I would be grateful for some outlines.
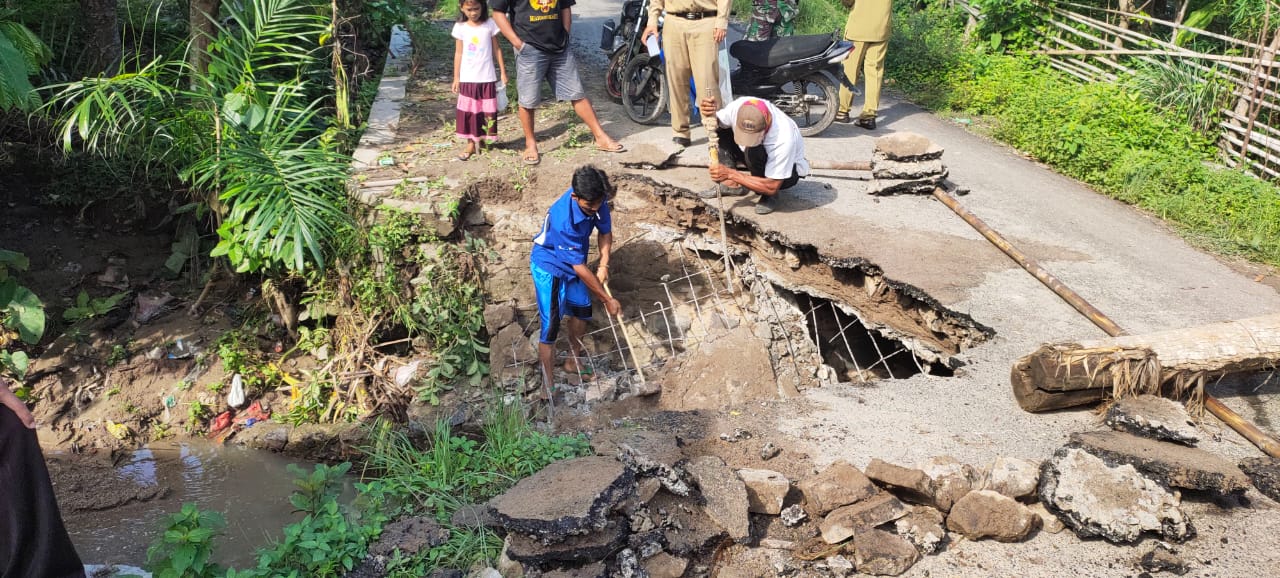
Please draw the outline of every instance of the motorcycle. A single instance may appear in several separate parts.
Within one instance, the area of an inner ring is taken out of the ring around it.
[[[731,84],[735,97],[750,96],[769,100],[797,123],[803,136],[815,136],[833,124],[838,107],[838,90],[841,85],[854,90],[844,73],[841,63],[851,55],[854,44],[837,34],[770,38],[763,41],[738,41],[730,45],[729,52],[741,65],[731,72]],[[665,105],[668,98],[664,66],[659,58],[646,59],[642,57],[633,58],[623,76],[623,96],[626,112],[633,121],[644,124],[653,124],[661,114],[661,108],[655,111],[648,105],[657,104]],[[628,100],[638,103],[634,110]]]
[[[622,76],[627,67],[635,56],[645,52],[644,46],[639,37],[646,24],[649,4],[649,0],[626,0],[623,4],[618,23],[611,19],[603,25],[600,48],[609,55],[609,63],[605,72],[605,83],[607,92],[615,102],[622,102]]]

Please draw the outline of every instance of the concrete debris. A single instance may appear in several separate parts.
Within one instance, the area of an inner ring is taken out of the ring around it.
[[[794,504],[782,510],[780,514],[781,520],[786,527],[794,527],[804,522],[808,517],[807,513],[800,504]]]
[[[671,434],[649,430],[629,429],[614,429],[600,432],[594,435],[592,441],[592,449],[599,455],[614,456],[631,467],[640,475],[658,479],[667,490],[681,496],[689,496],[690,488],[677,469],[677,464],[684,460],[684,455],[679,448],[677,439]]]
[[[932,505],[944,512],[949,512],[954,503],[979,486],[982,481],[982,475],[972,466],[960,462],[950,456],[938,456],[916,465],[931,479],[932,497]]]
[[[824,515],[842,506],[855,503],[873,496],[878,491],[870,479],[854,466],[845,461],[837,461],[818,474],[802,480],[796,485],[804,498],[807,510],[814,516]]]
[[[688,566],[688,559],[673,556],[664,552],[661,552],[644,560],[641,564],[641,566],[649,578],[679,578],[683,576]]]
[[[490,567],[486,567],[478,570],[469,575],[469,578],[504,578],[497,569]]]
[[[1039,496],[1046,508],[1082,537],[1101,537],[1111,542],[1128,543],[1137,541],[1144,532],[1156,532],[1170,540],[1181,541],[1194,537],[1195,531],[1190,520],[1180,507],[1180,499],[1153,480],[1142,475],[1131,465],[1110,466],[1101,459],[1079,448],[1062,447],[1042,467]]]
[[[508,555],[508,549],[510,548],[511,534],[505,538],[503,549],[495,565],[496,568],[504,578],[523,578],[525,572],[522,564],[511,559]]]
[[[838,576],[845,576],[853,572],[855,567],[853,562],[847,559],[845,556],[837,554],[826,558],[825,563],[828,569]]]
[[[940,159],[944,152],[942,148],[924,136],[915,133],[902,131],[890,134],[876,139],[874,157],[875,161],[887,160],[900,161],[920,161]]]
[[[606,526],[605,515],[635,492],[635,476],[631,469],[613,458],[593,456],[555,462],[534,475],[522,480],[505,493],[490,500],[489,505],[494,511],[495,519],[509,530],[535,537],[546,544],[562,541],[571,536],[602,529]],[[547,488],[554,488],[555,492],[548,492]]]
[[[1200,437],[1198,429],[1182,404],[1164,397],[1149,395],[1119,399],[1113,403],[1106,413],[1104,422],[1113,429],[1149,438],[1194,445],[1199,441]]]
[[[1015,542],[1024,540],[1035,528],[1039,518],[1025,506],[1012,498],[991,490],[977,490],[968,494],[956,502],[947,518],[947,528],[975,540],[989,538],[1001,542]]]
[[[490,366],[494,368],[504,368],[509,365],[518,364],[527,364],[536,362],[537,355],[529,337],[525,335],[523,329],[517,324],[510,324],[499,329],[490,339]]]
[[[747,490],[742,480],[717,456],[699,456],[690,460],[685,468],[697,485],[704,500],[706,513],[727,532],[732,539],[740,542],[746,540],[750,534]]]
[[[872,173],[875,179],[917,179],[941,174],[945,174],[945,168],[940,160],[917,161],[897,161],[886,159],[876,161]]]
[[[1027,507],[1040,518],[1041,531],[1051,534],[1057,534],[1064,530],[1065,526],[1057,516],[1048,511],[1042,503],[1036,502]]]
[[[761,447],[760,454],[761,460],[767,461],[775,457],[781,453],[782,449],[777,447],[771,442],[767,442]]]
[[[626,530],[620,523],[611,521],[604,528],[581,535],[571,536],[565,540],[548,545],[535,538],[514,532],[508,535],[506,552],[508,557],[519,562],[540,565],[561,562],[583,562],[600,560],[615,552],[626,542],[627,534]]]
[[[1249,478],[1254,486],[1263,494],[1275,501],[1280,502],[1280,459],[1269,457],[1253,457],[1241,461],[1239,467]]]
[[[946,540],[947,534],[943,526],[944,522],[944,515],[936,509],[928,506],[913,506],[906,516],[895,521],[894,528],[897,533],[914,545],[919,552],[923,555],[933,554],[940,550]]]
[[[827,515],[819,526],[823,540],[830,544],[839,543],[859,533],[905,516],[910,510],[891,494],[882,492],[865,500],[834,510]]]
[[[874,195],[883,196],[903,194],[930,194],[944,180],[947,175],[945,171],[943,173],[927,177],[915,179],[877,179],[869,181],[871,189],[870,193]]]
[[[663,486],[662,482],[654,478],[643,478],[639,480],[637,487],[637,497],[641,505],[647,504],[657,493]]]
[[[737,428],[732,434],[728,433],[721,433],[719,436],[720,439],[729,443],[735,443],[742,440],[752,438],[753,436],[751,432],[741,428]]]
[[[933,503],[933,493],[932,480],[921,470],[904,467],[888,463],[877,458],[871,460],[866,469],[866,476],[886,489],[905,500],[926,505]]]
[[[448,541],[451,532],[439,524],[432,517],[416,516],[401,519],[388,523],[384,528],[378,540],[368,548],[369,556],[391,556],[397,549],[406,556],[412,556],[427,551]]]
[[[790,489],[790,482],[786,477],[775,471],[759,469],[741,469],[736,472],[746,487],[749,508],[749,512],[762,514],[777,515],[781,513],[784,500]]]
[[[602,562],[593,562],[582,566],[555,568],[548,569],[538,574],[538,578],[610,578],[610,574],[606,565]]]
[[[869,529],[858,534],[854,539],[854,562],[859,573],[883,576],[896,576],[905,572],[921,558],[915,546],[903,538],[891,533],[874,529]]]
[[[1130,464],[1145,475],[1171,487],[1210,491],[1221,494],[1242,492],[1250,486],[1249,478],[1234,464],[1204,450],[1144,438],[1121,432],[1102,431],[1073,434],[1068,446],[1081,448],[1111,464]]]
[[[993,461],[987,472],[985,482],[981,488],[994,491],[1009,497],[1017,499],[1034,497],[1039,478],[1040,463],[1016,458],[999,457]]]
[[[649,505],[650,512],[657,512],[656,520],[660,521],[663,538],[667,546],[666,550],[671,554],[692,559],[707,554],[722,541],[727,534],[706,512],[704,508],[686,506],[688,500],[666,493],[660,493]]]
[[[1176,552],[1172,547],[1166,544],[1157,542],[1151,549],[1140,558],[1138,565],[1142,570],[1153,573],[1164,572],[1169,572],[1176,575],[1185,575],[1190,569],[1188,565]]]

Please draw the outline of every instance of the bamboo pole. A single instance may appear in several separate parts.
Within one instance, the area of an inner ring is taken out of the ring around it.
[[[635,349],[632,342],[629,332],[624,324],[620,313],[614,316],[620,327],[622,332],[633,363],[636,368],[637,375],[641,384],[645,384],[646,382],[642,367]],[[606,284],[603,286],[607,295],[611,298],[613,297],[609,286]]]

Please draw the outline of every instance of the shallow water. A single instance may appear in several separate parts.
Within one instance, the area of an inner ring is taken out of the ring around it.
[[[222,535],[215,539],[214,561],[241,568],[255,565],[254,550],[280,538],[283,526],[301,519],[288,501],[295,476],[285,468],[293,462],[309,472],[314,464],[272,453],[238,447],[188,441],[181,443],[154,443],[137,450],[114,471],[118,477],[144,484],[159,484],[171,490],[166,496],[142,503],[133,503],[102,511],[64,513],[66,525],[82,559],[89,564],[142,564],[146,557],[146,549],[160,533],[164,515],[178,512],[184,502],[195,502],[203,509],[218,511],[224,515],[227,523]],[[348,500],[353,491],[349,483],[345,490]]]

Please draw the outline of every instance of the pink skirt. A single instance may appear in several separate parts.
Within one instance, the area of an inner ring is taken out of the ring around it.
[[[495,82],[485,82],[477,83],[461,82],[459,88],[456,115],[456,133],[461,138],[476,141],[495,141],[497,137],[497,103]]]

